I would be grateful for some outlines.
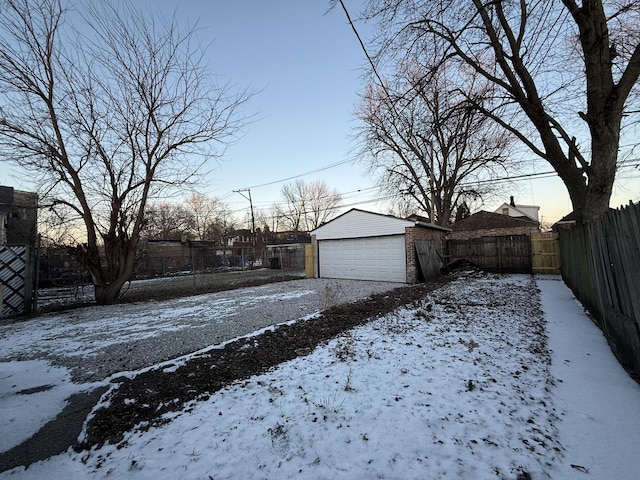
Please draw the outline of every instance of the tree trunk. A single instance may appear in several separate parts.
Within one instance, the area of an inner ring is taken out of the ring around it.
[[[567,190],[571,201],[572,209],[578,223],[582,223],[584,209],[585,209],[587,193],[586,183],[584,177],[571,174],[567,176],[562,174],[562,172],[556,169]]]
[[[587,112],[579,114],[587,124],[591,135],[591,161],[587,171],[587,180],[584,209],[581,216],[576,217],[578,221],[588,222],[596,218],[608,210],[616,173],[620,134],[624,106],[632,86],[638,79],[637,59],[630,61],[618,85],[614,80],[613,70],[615,63],[615,44],[611,44],[607,15],[602,1],[583,2],[581,7],[571,0],[562,0],[579,28],[579,37],[584,57],[586,86]]]
[[[103,268],[100,264],[95,265],[91,267],[91,271],[94,284],[94,290],[95,300],[98,305],[109,305],[117,303],[122,288],[127,281],[129,281],[133,273],[134,262],[135,258],[135,243],[131,241],[123,241],[117,238],[105,238],[105,249],[106,253],[107,267]]]
[[[608,210],[616,173],[619,142],[619,136],[621,117],[610,111],[605,121],[598,122],[595,126],[591,126],[592,138],[592,161],[589,171],[584,210],[582,216],[583,222],[588,222],[597,218]]]
[[[111,283],[104,285],[94,285],[95,298],[97,305],[111,305],[117,303],[122,286],[125,283],[123,282],[118,285],[118,283]]]

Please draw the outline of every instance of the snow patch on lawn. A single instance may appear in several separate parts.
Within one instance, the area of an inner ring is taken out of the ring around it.
[[[549,358],[544,345],[544,330],[535,287],[530,277],[514,276],[469,282],[460,280],[429,296],[413,308],[402,309],[343,335],[308,355],[283,364],[271,372],[231,386],[213,395],[209,401],[193,404],[164,427],[128,434],[122,447],[110,446],[83,454],[68,453],[28,468],[29,475],[55,470],[67,475],[70,460],[84,464],[84,475],[99,478],[274,478],[494,478],[513,479],[527,471],[534,478],[551,478],[548,473],[559,454],[550,389]]]
[[[82,389],[72,383],[69,371],[65,368],[53,366],[48,362],[43,360],[0,362],[0,432],[0,452],[6,451],[32,436],[43,426],[63,410],[67,398]]]
[[[49,315],[20,324],[12,324],[0,327],[0,347],[1,357],[9,357],[29,352],[30,355],[43,355],[69,357],[84,357],[97,355],[108,347],[155,337],[160,332],[172,332],[205,326],[201,318],[208,318],[208,324],[225,322],[239,311],[310,295],[316,293],[309,289],[265,295],[250,292],[244,297],[234,296],[227,300],[221,295],[202,295],[168,301],[83,308],[57,315]]]
[[[275,478],[332,479],[506,479],[636,479],[640,461],[634,450],[640,442],[640,389],[615,361],[606,342],[558,277],[544,280],[522,275],[499,276],[470,274],[444,286],[419,302],[354,329],[269,372],[228,386],[203,402],[196,402],[166,417],[172,421],[158,428],[128,433],[122,443],[80,453],[70,451],[28,467],[0,473],[0,478],[106,479],[117,478],[161,480],[180,478],[198,479]]]

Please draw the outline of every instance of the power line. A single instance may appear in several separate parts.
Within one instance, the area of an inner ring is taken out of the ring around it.
[[[548,171],[509,176],[466,182],[459,185],[465,187],[489,183],[498,183],[514,181],[530,180],[534,180],[557,177],[557,172],[552,170]],[[354,206],[385,201],[397,197],[398,194],[390,194],[383,196],[378,196],[340,205],[332,208],[335,210],[352,207]],[[360,195],[367,194],[371,191],[379,189],[378,185],[341,193],[343,200],[356,197]],[[618,169],[636,168],[640,168],[640,158],[635,158],[624,161],[620,164]],[[349,161],[342,161],[317,169],[311,172],[324,170],[340,164],[346,163]],[[239,213],[246,210],[244,207],[240,209],[234,210],[231,213]],[[277,203],[277,201],[265,201],[257,203],[272,204]],[[632,178],[619,176],[616,178]],[[269,184],[281,182],[280,181],[267,183]]]
[[[296,175],[285,178],[247,187],[244,187],[244,189],[253,189],[257,188],[276,184],[284,182],[301,177],[315,173],[327,170],[347,163],[351,163],[353,160],[349,159],[337,162],[309,171]]]
[[[500,183],[514,181],[530,180],[532,179],[537,180],[541,179],[557,177],[557,173],[553,170],[549,171],[540,172],[495,178],[465,182],[460,184],[461,187],[465,187],[490,183]],[[344,208],[360,204],[373,203],[386,200],[393,198],[398,195],[391,194],[381,197],[375,197],[343,205],[336,208]],[[342,193],[343,199],[353,198],[362,194],[367,194],[372,190],[377,190],[379,186],[373,186],[365,188]],[[640,162],[634,163],[630,163],[626,162],[618,168],[625,168],[640,167]],[[260,203],[277,203],[277,201],[265,201]],[[245,210],[240,208],[237,212]]]
[[[372,68],[373,72],[378,80],[381,86],[389,98],[390,100],[391,98],[385,86],[385,85],[380,76],[373,60],[369,54],[363,41],[353,22],[349,13],[343,1],[344,0],[338,0],[347,18],[348,22],[352,29],[367,59]]]

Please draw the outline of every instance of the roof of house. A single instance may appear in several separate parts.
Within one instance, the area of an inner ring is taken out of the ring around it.
[[[578,216],[575,210],[569,213],[552,225],[552,229],[557,226],[559,225],[566,224],[576,224],[578,219]],[[607,210],[609,211],[616,210],[611,207]]]
[[[534,209],[537,213],[540,209],[540,207],[535,205],[511,204],[505,202],[498,207],[493,213],[498,213],[504,208],[508,208],[514,210],[521,215],[509,215],[516,218],[528,218],[532,220],[536,221],[536,218],[529,214],[524,210],[530,209]]]
[[[539,223],[529,218],[511,217],[506,215],[485,211],[479,211],[449,226],[454,232],[459,231],[466,231],[501,228],[528,227],[537,227]]]
[[[573,211],[563,217],[555,223],[571,223],[569,222],[575,223],[577,219],[577,215],[575,211]]]
[[[278,239],[270,243],[270,245],[283,245],[292,244],[311,243],[311,235],[304,233],[299,233],[299,234]]]
[[[250,236],[252,233],[250,229],[237,229],[239,230],[235,230],[230,234],[234,237],[239,236]]]
[[[429,217],[422,216],[417,214],[413,214],[407,217],[406,216],[406,220],[423,222],[424,223],[432,223]]]

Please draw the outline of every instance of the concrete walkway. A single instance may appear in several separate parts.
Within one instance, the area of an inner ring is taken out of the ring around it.
[[[549,347],[552,351],[552,373],[557,380],[554,395],[559,419],[557,423],[560,443],[566,448],[565,459],[556,478],[563,479],[634,480],[640,477],[640,387],[619,364],[600,329],[595,325],[560,277],[539,276],[536,282],[542,293],[542,306],[548,323]]]

